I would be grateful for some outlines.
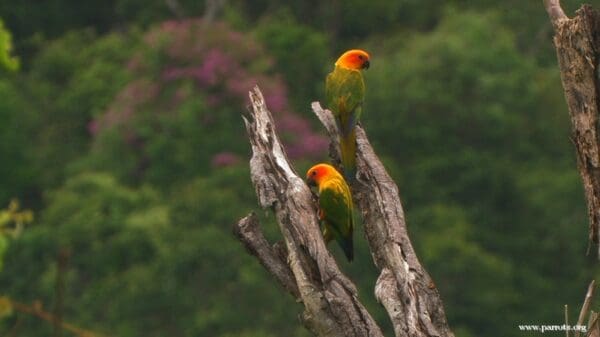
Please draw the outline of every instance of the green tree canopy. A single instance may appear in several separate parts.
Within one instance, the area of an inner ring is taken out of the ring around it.
[[[19,60],[15,57],[11,55],[13,47],[12,42],[12,38],[10,32],[5,28],[2,20],[0,20],[0,69],[3,68],[8,70],[13,71],[17,70],[19,66]]]

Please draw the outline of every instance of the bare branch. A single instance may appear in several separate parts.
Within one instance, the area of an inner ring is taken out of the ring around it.
[[[599,37],[600,15],[589,6],[585,5],[579,10],[573,19],[567,19],[556,0],[545,2],[546,6],[555,29],[554,43],[556,48],[561,77],[572,125],[572,140],[576,149],[578,169],[582,178],[588,209],[589,225],[588,244],[590,248],[593,243],[598,243],[600,224],[600,140],[597,129],[598,121],[599,92],[596,69],[598,64],[598,51],[600,47]],[[600,246],[597,254],[600,258]]]
[[[564,308],[565,324],[568,328],[569,325],[568,314],[568,304],[567,306],[565,303]],[[569,329],[565,329],[565,331],[566,337],[569,337]]]
[[[600,327],[598,323],[598,313],[591,311],[589,318],[587,327],[588,331],[587,332],[586,337],[600,337]]]
[[[544,0],[544,4],[547,12],[554,27],[558,27],[559,24],[565,20],[568,20],[568,18],[565,14],[560,5],[560,1],[558,0]]]
[[[591,303],[593,299],[595,288],[595,280],[592,280],[589,285],[586,294],[577,322],[577,325],[581,326],[584,322],[585,318],[588,314],[590,310]],[[580,331],[575,332],[575,337],[579,337],[580,335]]]
[[[106,337],[105,335],[91,331],[80,328],[72,324],[67,323],[63,321],[59,321],[58,318],[51,313],[44,310],[40,302],[34,302],[33,306],[22,303],[16,301],[10,300],[11,307],[16,311],[32,315],[50,323],[55,324],[60,324],[63,329],[68,331],[79,337]]]
[[[250,162],[251,176],[261,207],[273,209],[286,246],[288,265],[299,293],[299,299],[306,307],[301,317],[305,326],[318,336],[382,336],[382,332],[362,304],[358,301],[356,288],[348,278],[342,274],[326,247],[319,228],[315,203],[308,187],[291,166],[275,131],[275,126],[271,115],[267,108],[260,90],[256,87],[249,93],[252,109],[243,116],[253,153]]]
[[[353,196],[362,213],[365,232],[375,264],[381,271],[375,287],[376,296],[386,309],[394,325],[396,336],[454,336],[448,326],[441,299],[433,282],[427,273],[419,263],[407,233],[404,215],[397,187],[374,152],[362,127],[357,126],[357,164],[358,180],[352,184]],[[338,132],[336,124],[330,111],[322,108],[318,102],[313,102],[312,109],[326,128],[332,142],[331,155],[334,160],[339,158],[337,142]]]
[[[270,246],[260,229],[260,224],[258,218],[255,213],[252,213],[241,219],[233,229],[236,236],[244,245],[250,254],[256,256],[265,269],[275,277],[284,288],[296,298],[300,298],[300,295],[291,270],[284,259],[282,260],[276,250]]]
[[[393,323],[395,336],[404,336],[407,330],[406,317],[404,317],[404,309],[399,304],[402,300],[398,290],[396,280],[392,272],[388,269],[383,269],[380,274],[376,282],[374,293],[376,298],[385,308]]]

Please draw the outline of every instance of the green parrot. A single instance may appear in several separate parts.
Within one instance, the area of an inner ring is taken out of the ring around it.
[[[349,261],[353,261],[353,229],[354,225],[353,214],[353,204],[350,190],[342,175],[332,166],[327,164],[317,164],[309,169],[306,175],[307,183],[312,186],[317,186],[319,193],[319,210],[318,214],[323,228],[323,234],[325,242],[328,243],[333,239],[337,241]]]
[[[370,62],[370,57],[368,53],[362,50],[354,49],[346,52],[339,57],[335,64],[335,69],[326,77],[326,88],[327,106],[333,113],[336,119],[340,132],[340,147],[341,159],[344,175],[346,179],[350,180],[354,179],[356,164],[356,146],[355,127],[361,115],[365,92],[365,86],[361,70],[369,68]]]

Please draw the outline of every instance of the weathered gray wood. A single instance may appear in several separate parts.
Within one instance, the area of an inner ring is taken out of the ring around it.
[[[590,315],[590,310],[591,304],[593,300],[595,289],[595,282],[596,281],[592,280],[589,285],[584,300],[576,325],[581,326],[584,324],[584,319]],[[580,335],[580,331],[575,332],[575,337],[579,337]]]
[[[600,225],[600,141],[598,137],[599,86],[598,55],[600,48],[600,13],[587,5],[582,6],[577,12],[573,20],[567,17],[561,7],[559,0],[544,0],[544,4],[555,32],[554,41],[563,88],[571,119],[572,128],[572,141],[576,150],[578,169],[581,175],[587,203],[589,220],[588,243],[588,250],[594,243],[598,244]],[[591,280],[576,325],[581,326],[589,315],[588,329],[586,336],[600,336],[597,321],[597,314],[589,311],[594,294],[595,281]],[[579,337],[581,332],[575,331],[574,336]],[[600,259],[600,245],[597,255]],[[565,306],[565,317],[567,313]]]
[[[291,270],[286,261],[287,256],[287,252],[279,252],[277,246],[271,246],[266,239],[260,229],[260,224],[258,218],[255,213],[250,213],[249,215],[241,219],[233,229],[235,235],[244,245],[250,254],[256,256],[265,269],[279,281],[279,282],[290,294],[296,298],[301,297]]]
[[[586,5],[577,11],[576,16],[570,19],[565,15],[558,0],[544,0],[545,7],[555,31],[554,42],[556,49],[561,78],[572,124],[572,140],[576,150],[578,169],[582,178],[587,203],[589,222],[589,247],[598,242],[600,226],[600,141],[597,128],[598,118],[598,52],[600,47],[599,38],[600,17],[597,11]],[[600,246],[597,254],[600,259]]]
[[[453,336],[447,322],[440,296],[433,282],[418,260],[408,236],[402,207],[397,186],[387,173],[383,165],[373,150],[362,127],[357,125],[357,180],[351,183],[354,200],[361,211],[365,232],[374,262],[381,272],[375,286],[375,296],[386,309],[392,321],[396,336]],[[331,140],[330,153],[334,161],[339,162],[338,129],[331,112],[322,108],[318,102],[314,102],[311,107],[327,130]]]
[[[306,327],[318,336],[383,336],[381,330],[358,299],[356,287],[340,270],[326,247],[319,228],[316,212],[316,203],[308,187],[291,166],[275,131],[275,126],[271,115],[266,106],[260,90],[256,87],[250,93],[252,109],[243,116],[252,149],[252,157],[250,161],[251,176],[261,207],[273,209],[285,243],[287,254],[287,265],[295,283],[295,288],[287,283],[289,272],[280,263],[281,259],[274,258],[266,240],[261,239],[262,235],[243,235],[239,236],[247,247],[255,247],[250,251],[263,252],[255,254],[280,283],[304,305],[302,320]],[[243,233],[251,218],[239,221],[236,231]],[[260,230],[255,225],[253,231]]]

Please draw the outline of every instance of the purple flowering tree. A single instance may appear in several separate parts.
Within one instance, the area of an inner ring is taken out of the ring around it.
[[[200,18],[180,21],[167,21],[144,34],[144,46],[129,62],[127,67],[133,79],[115,98],[109,108],[90,123],[89,130],[95,138],[94,149],[98,152],[106,151],[122,158],[131,158],[119,163],[122,174],[148,178],[153,181],[170,179],[164,175],[173,171],[182,173],[183,178],[212,168],[237,164],[241,154],[245,157],[248,150],[239,121],[238,107],[247,103],[247,92],[255,85],[260,85],[277,121],[290,158],[296,159],[324,157],[328,141],[312,129],[308,120],[290,108],[287,88],[281,77],[273,71],[273,61],[261,46],[249,35],[235,31],[223,23],[204,24]]]

